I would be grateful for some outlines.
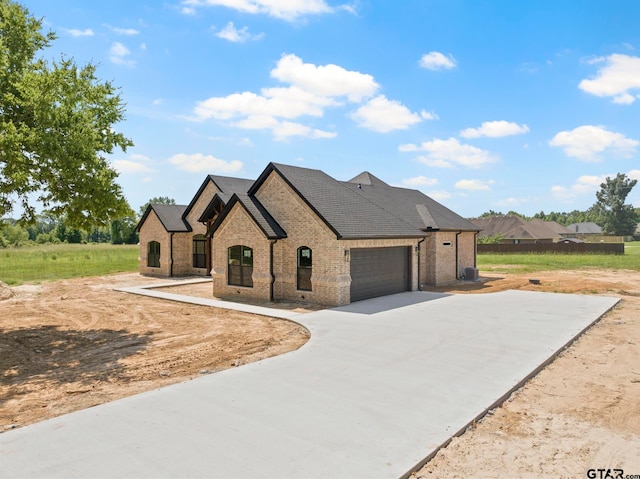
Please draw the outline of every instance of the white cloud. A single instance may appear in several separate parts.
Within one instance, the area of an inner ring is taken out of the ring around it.
[[[631,179],[634,179],[640,181],[640,170],[636,169],[632,170],[631,170],[627,173],[627,177]]]
[[[370,100],[359,108],[352,114],[352,118],[361,126],[377,132],[386,133],[395,130],[408,128],[412,125],[421,122],[423,118],[422,116],[412,112],[400,102],[387,99],[383,94]]]
[[[240,29],[235,28],[234,23],[230,21],[220,32],[216,33],[217,37],[236,43],[243,43],[249,41],[262,39],[265,35],[263,33],[257,34],[251,34],[246,26]]]
[[[423,55],[420,60],[419,65],[423,68],[431,70],[438,70],[451,69],[456,67],[457,63],[455,59],[452,55],[445,56],[445,55],[436,51],[432,51],[428,53]]]
[[[131,28],[124,28],[116,27],[109,25],[105,24],[105,26],[117,34],[121,35],[130,36],[138,35],[141,31]]]
[[[570,131],[562,131],[556,134],[553,139],[549,142],[550,146],[563,148],[566,155],[584,161],[598,161],[601,159],[600,154],[604,153],[615,156],[626,158],[633,156],[640,142],[636,140],[630,139],[619,133],[612,132],[601,126],[584,125],[576,128]]]
[[[371,75],[345,69],[339,66],[330,64],[321,66],[305,63],[295,55],[283,55],[271,73],[272,77],[289,84],[289,86],[264,88],[258,93],[248,92],[234,93],[224,97],[214,97],[195,103],[192,120],[201,121],[209,119],[226,120],[234,127],[248,129],[271,129],[277,140],[295,136],[310,138],[332,138],[336,136],[335,132],[312,128],[292,121],[303,116],[322,117],[326,108],[343,106],[346,100],[353,102],[361,102],[375,93],[379,87]],[[353,116],[365,126],[382,131],[401,128],[405,128],[410,124],[435,116],[424,111],[420,115],[412,113],[398,102],[389,101],[384,97],[379,97],[364,110]],[[390,117],[385,119],[374,119],[375,113],[379,113],[375,107],[379,109],[386,107],[386,113]]]
[[[418,161],[433,167],[452,167],[457,165],[473,168],[479,168],[487,164],[496,162],[499,159],[488,151],[466,144],[461,144],[456,138],[449,138],[448,140],[436,139],[429,142],[424,142],[420,145],[411,144],[399,145],[399,151],[404,152],[425,152],[428,154],[418,157]]]
[[[310,63],[303,63],[301,59],[294,54],[282,55],[277,65],[271,72],[271,77],[298,87],[303,90],[319,96],[332,97],[341,97],[346,96],[351,102],[358,102],[365,98],[370,97],[378,90],[379,86],[371,75],[365,74],[355,71],[350,71],[334,64],[322,65],[318,66]]]
[[[92,29],[88,28],[83,30],[75,29],[66,29],[64,30],[72,36],[77,37],[94,36],[94,32]]]
[[[488,137],[495,138],[528,133],[529,129],[527,125],[518,125],[517,123],[502,120],[498,121],[491,121],[483,122],[479,128],[468,128],[460,132],[460,136],[464,138],[471,138]]]
[[[485,181],[476,179],[464,179],[455,183],[455,187],[458,189],[479,191],[480,190],[491,190],[491,185],[495,182],[492,180]]]
[[[221,6],[233,9],[243,13],[254,14],[263,14],[288,21],[294,21],[305,16],[332,13],[339,9],[353,12],[353,7],[346,6],[334,7],[329,6],[324,0],[183,0],[183,13],[188,14],[194,13],[196,7],[205,6]]]
[[[135,61],[128,59],[131,53],[129,49],[121,43],[116,42],[111,45],[110,51],[110,60],[114,63],[124,65],[134,65]]]
[[[442,201],[451,198],[452,194],[447,191],[443,190],[435,190],[427,192],[427,196],[428,196],[437,201]]]
[[[402,180],[403,184],[411,186],[433,186],[437,184],[438,180],[434,178],[430,178],[423,176],[419,176],[415,177],[409,178]]]
[[[612,175],[602,175],[598,176],[584,175],[576,179],[576,181],[570,186],[564,186],[556,185],[551,188],[552,197],[557,200],[566,201],[574,198],[579,195],[584,195],[588,194],[593,195],[598,190],[600,186],[606,179],[606,177]]]
[[[634,102],[636,98],[629,91],[640,89],[640,57],[631,56],[622,54],[613,54],[603,59],[598,58],[596,60],[603,60],[605,64],[600,68],[595,76],[591,79],[583,79],[578,85],[580,89],[588,93],[601,97],[613,97],[613,102],[620,104],[629,104]],[[599,63],[598,61],[594,61],[591,63]]]
[[[165,100],[161,98],[157,98],[152,101],[152,105],[155,106],[161,105],[164,101]]]
[[[139,154],[131,154],[128,159],[124,159],[116,160],[112,162],[113,167],[120,173],[132,173],[151,172],[155,171],[146,164],[144,163],[149,163],[151,161],[149,157]]]
[[[189,155],[187,154],[177,154],[169,158],[169,162],[181,170],[198,173],[207,172],[211,174],[216,173],[229,173],[236,172],[242,169],[243,163],[237,160],[229,161],[219,159],[211,155],[206,155],[199,153]]]

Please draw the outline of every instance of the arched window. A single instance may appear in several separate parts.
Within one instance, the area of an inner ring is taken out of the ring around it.
[[[311,291],[312,289],[311,281],[312,269],[312,251],[309,247],[303,246],[297,249],[297,289],[302,290]]]
[[[207,243],[205,235],[195,235],[193,238],[193,268],[206,268],[206,245]]]
[[[147,254],[147,267],[160,267],[160,243],[156,241],[152,241],[148,243]]]
[[[228,285],[251,287],[253,286],[252,278],[253,266],[253,252],[251,248],[241,245],[237,245],[228,248]]]

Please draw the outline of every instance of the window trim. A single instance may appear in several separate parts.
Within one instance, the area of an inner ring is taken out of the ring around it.
[[[193,236],[192,243],[192,266],[195,268],[207,268],[207,241],[204,235],[199,234]],[[197,245],[202,246],[203,251],[202,253],[198,253]]]
[[[152,240],[147,243],[147,267],[160,268],[161,245],[158,241]],[[157,252],[151,249],[157,249]]]
[[[227,252],[228,261],[227,270],[227,284],[230,286],[236,286],[253,288],[253,282],[252,278],[253,270],[253,248],[243,245],[235,245],[228,247]],[[239,259],[237,252],[233,252],[236,257],[232,258],[232,250],[238,248],[239,248]],[[232,264],[232,260],[239,262],[236,264]],[[233,282],[237,278],[238,278],[237,282]]]
[[[297,249],[296,256],[296,262],[297,266],[296,273],[296,288],[300,291],[312,291],[312,286],[311,279],[313,267],[313,250],[307,246],[302,246]],[[309,251],[309,264],[302,265],[303,251]]]

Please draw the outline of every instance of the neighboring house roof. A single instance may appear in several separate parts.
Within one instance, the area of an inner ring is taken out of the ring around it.
[[[151,204],[150,203],[135,229],[138,233],[142,225],[152,211],[154,212],[168,233],[169,232],[189,232],[193,230],[188,223],[182,219],[188,206],[184,205]]]
[[[270,163],[247,193],[253,196],[274,170],[290,186],[339,238],[351,239],[360,238],[405,237],[423,237],[425,229],[449,229],[479,231],[474,225],[418,191],[392,187],[367,172],[362,173],[349,182],[338,181],[320,170]]]
[[[602,228],[596,224],[592,222],[579,222],[581,223],[576,223],[566,226],[570,233],[585,234],[602,234]]]
[[[560,236],[571,232],[556,222],[548,222],[538,219],[528,221],[516,216],[495,216],[493,217],[472,219],[471,222],[481,228],[483,236],[489,236],[502,235],[504,239],[551,239],[560,237]]]
[[[576,238],[564,238],[558,242],[563,243],[584,243],[584,241],[580,239]]]
[[[246,194],[233,194],[226,206],[224,210],[211,226],[207,234],[210,234],[216,230],[225,219],[236,203],[240,204],[252,218],[268,239],[279,239],[287,237],[286,233],[264,207],[257,199]]]

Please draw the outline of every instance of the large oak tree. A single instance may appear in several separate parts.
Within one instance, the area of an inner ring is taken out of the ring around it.
[[[0,0],[0,217],[11,213],[18,204],[24,210],[20,219],[31,222],[35,218],[37,201],[47,210],[56,215],[64,214],[69,225],[85,229],[109,224],[110,220],[132,214],[120,187],[116,182],[117,174],[105,157],[117,148],[125,151],[132,141],[114,130],[113,125],[124,119],[124,106],[117,89],[110,83],[100,81],[96,76],[96,68],[92,63],[80,67],[73,60],[63,56],[60,60],[50,62],[44,59],[42,53],[56,38],[53,32],[43,32],[42,21],[36,18],[24,7],[10,0]]]
[[[604,183],[600,184],[601,188],[596,194],[597,203],[593,206],[599,215],[604,234],[609,234],[629,236],[634,234],[638,221],[638,217],[633,206],[629,204],[625,204],[626,198],[636,184],[638,180],[628,178],[625,174],[618,173],[615,178],[607,177]]]

